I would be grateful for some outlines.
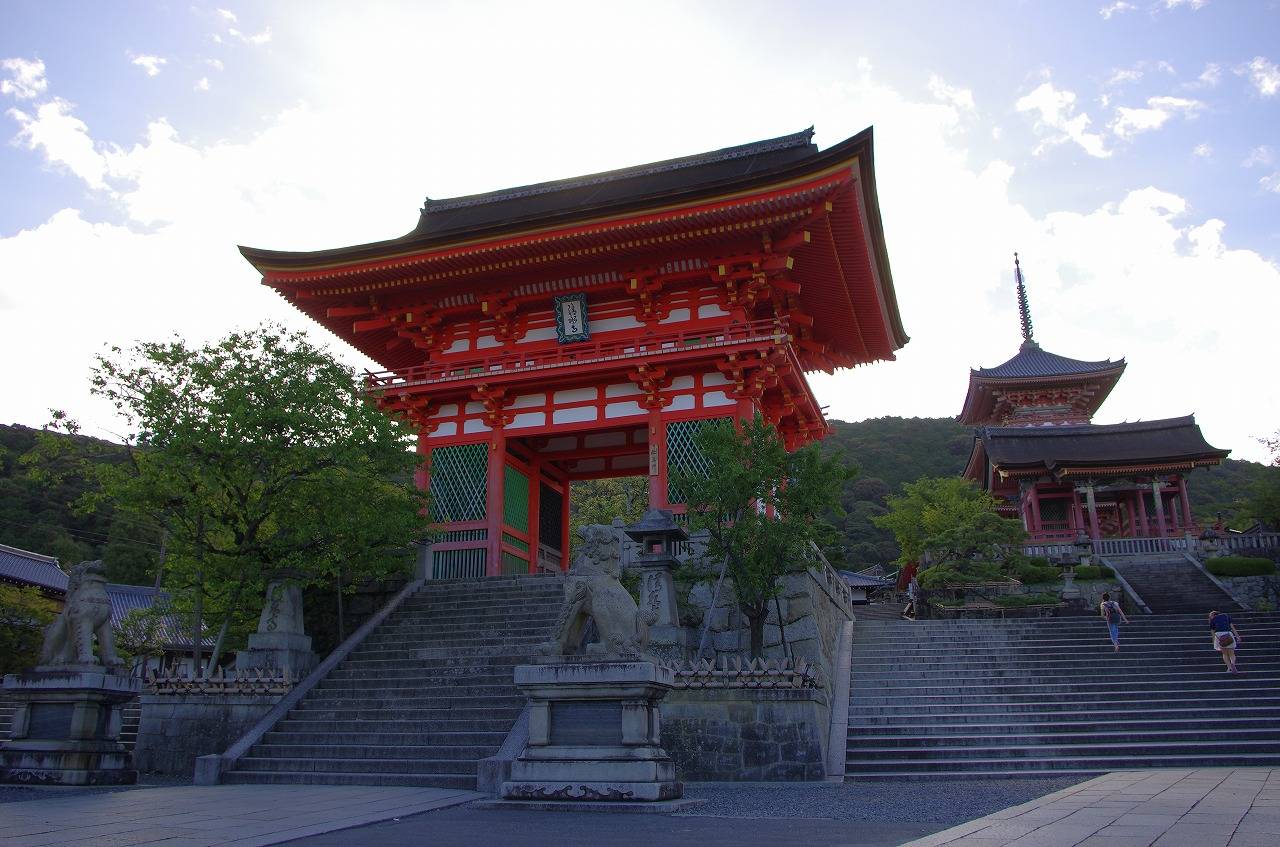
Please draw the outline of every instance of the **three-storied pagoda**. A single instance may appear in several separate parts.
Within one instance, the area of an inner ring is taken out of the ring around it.
[[[668,469],[699,466],[694,434],[705,421],[763,413],[793,448],[824,435],[828,426],[804,374],[888,359],[908,341],[898,314],[880,220],[869,129],[822,152],[811,141],[813,131],[631,168],[447,200],[426,200],[417,227],[404,237],[365,245],[303,253],[240,248],[268,284],[299,309],[387,369],[369,376],[368,387],[386,411],[407,416],[417,427],[440,540],[432,546],[432,577],[532,572],[568,567],[569,485],[573,480],[647,474],[650,506],[680,510],[679,492],[668,484]]]
[[[1015,253],[1015,273],[1023,342],[1017,354],[1000,366],[972,370],[960,422],[976,426],[974,445],[964,474],[1001,500],[1000,512],[1021,518],[1032,540],[1074,539],[1082,532],[1094,540],[1106,537],[1166,537],[1198,530],[1191,513],[1185,475],[1195,468],[1218,465],[1230,453],[1208,445],[1191,415],[1179,418],[1109,425],[1091,424],[1092,417],[1125,371],[1125,360],[1081,361],[1049,353],[1035,341],[1024,282]]]

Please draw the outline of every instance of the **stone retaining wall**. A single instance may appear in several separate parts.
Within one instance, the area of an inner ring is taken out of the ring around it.
[[[823,780],[825,773],[824,748],[828,730],[829,705],[821,690],[749,689],[673,691],[661,702],[662,746],[676,762],[679,778],[688,781],[792,781]]]
[[[140,771],[170,774],[189,775],[193,773],[196,757],[221,753],[242,736],[279,700],[281,695],[205,694],[187,696],[144,694],[141,698],[142,711],[134,752],[135,767]]]
[[[1261,611],[1258,604],[1269,605],[1271,611],[1280,608],[1280,575],[1259,575],[1257,576],[1229,577],[1220,576],[1216,577],[1227,589],[1232,596],[1252,609]]]

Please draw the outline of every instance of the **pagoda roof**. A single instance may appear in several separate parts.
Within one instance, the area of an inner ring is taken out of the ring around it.
[[[1124,360],[1084,361],[1058,355],[1042,349],[1036,341],[1024,341],[1017,354],[1005,362],[995,367],[971,369],[974,375],[982,379],[1037,379],[1051,377],[1086,375],[1124,367]]]
[[[986,478],[988,465],[992,473],[1006,476],[1033,477],[1049,474],[1061,479],[1116,474],[1139,474],[1171,472],[1219,464],[1231,452],[1209,445],[1192,415],[1176,418],[1106,425],[1089,424],[1006,427],[982,427],[975,431],[975,445],[964,475],[971,478]]]
[[[1093,386],[1086,397],[1090,417],[1107,397],[1127,367],[1124,359],[1092,361],[1073,359],[1044,350],[1034,340],[1025,340],[1014,357],[995,367],[971,369],[968,388],[963,407],[958,419],[961,423],[979,425],[989,422],[996,411],[996,391],[1022,387],[1047,387]]]
[[[394,329],[356,329],[350,316],[376,296],[380,310],[472,295],[482,287],[514,286],[534,275],[558,285],[634,267],[658,266],[737,239],[744,243],[773,227],[796,226],[826,203],[826,224],[815,227],[811,239],[794,249],[794,278],[801,287],[800,306],[814,319],[813,338],[841,366],[891,358],[908,341],[896,301],[876,192],[872,128],[821,151],[812,143],[813,128],[779,137],[669,160],[486,193],[424,202],[416,228],[401,237],[365,244],[296,253],[240,246],[241,253],[285,299],[386,368],[397,369],[418,365],[421,356],[409,345],[393,346]]]

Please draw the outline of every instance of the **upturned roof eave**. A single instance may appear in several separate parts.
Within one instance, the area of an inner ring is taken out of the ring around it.
[[[1068,374],[1033,376],[992,377],[983,375],[981,369],[970,369],[969,385],[961,412],[956,418],[959,423],[978,426],[986,423],[991,409],[991,393],[981,394],[980,388],[992,388],[1043,387],[1056,384],[1068,384],[1089,379],[1106,380],[1101,390],[1095,395],[1096,402],[1090,402],[1090,413],[1095,413],[1106,400],[1127,367],[1126,359],[1122,358],[1113,363],[1112,368]]]

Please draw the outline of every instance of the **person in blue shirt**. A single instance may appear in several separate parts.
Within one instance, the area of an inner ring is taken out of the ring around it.
[[[1229,673],[1235,674],[1239,673],[1236,657],[1236,650],[1242,639],[1231,618],[1227,613],[1214,610],[1209,613],[1209,627],[1212,633],[1214,649],[1220,653]]]
[[[1115,652],[1120,652],[1120,634],[1119,625],[1122,620],[1126,625],[1130,622],[1121,608],[1119,603],[1111,599],[1110,593],[1103,593],[1101,602],[1099,606],[1099,613],[1107,623],[1110,637]]]

